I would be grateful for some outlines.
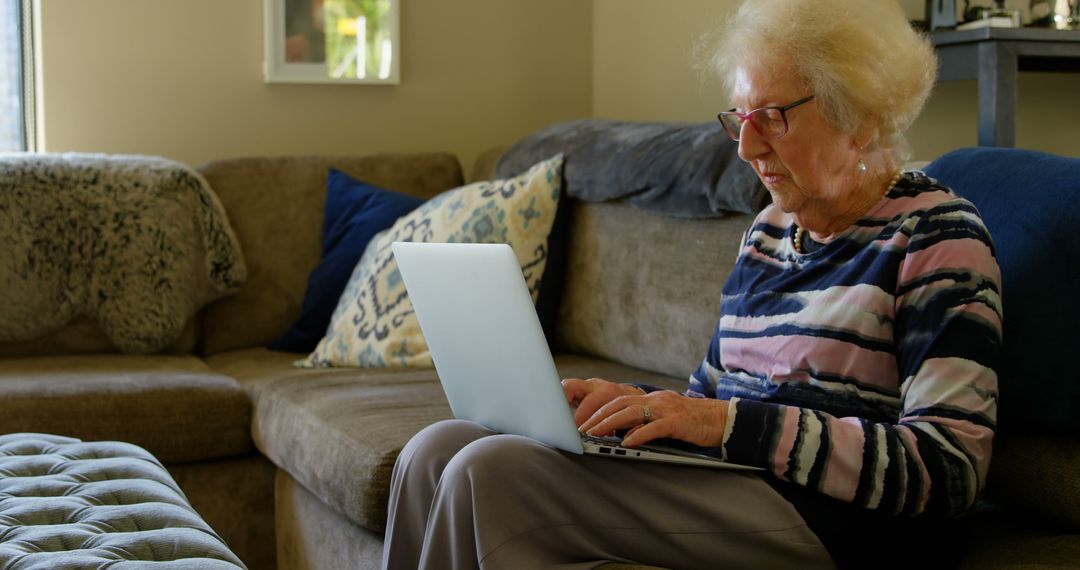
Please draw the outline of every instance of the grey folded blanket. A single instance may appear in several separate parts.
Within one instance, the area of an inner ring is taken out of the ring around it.
[[[557,124],[533,133],[506,151],[499,160],[495,173],[498,178],[507,178],[524,171],[533,164],[556,154],[563,153],[565,186],[569,195],[584,201],[603,201],[621,198],[638,207],[680,217],[691,218],[720,217],[726,212],[757,213],[768,201],[767,193],[751,168],[737,157],[737,145],[726,135],[718,122],[698,124],[623,122],[600,119],[588,119]]]
[[[247,275],[238,241],[215,194],[201,176],[182,164],[156,157],[73,154],[52,155],[0,154],[0,341],[31,340],[57,330],[78,317],[91,317],[118,350],[133,353],[152,353],[167,347],[180,335],[188,319],[206,303],[240,287]]]

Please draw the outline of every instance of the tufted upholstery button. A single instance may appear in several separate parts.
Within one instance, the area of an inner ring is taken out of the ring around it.
[[[187,499],[162,465],[152,455],[137,446],[115,442],[87,442],[59,436],[36,434],[0,435],[0,570],[101,567],[117,563],[153,562],[155,568],[244,569],[244,565],[188,503]]]

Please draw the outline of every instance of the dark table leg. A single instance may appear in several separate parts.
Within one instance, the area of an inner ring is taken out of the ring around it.
[[[978,102],[979,120],[978,141],[980,146],[1015,147],[1015,113],[1017,94],[1018,59],[1016,49],[1002,42],[985,42],[978,45],[979,72],[978,77]]]

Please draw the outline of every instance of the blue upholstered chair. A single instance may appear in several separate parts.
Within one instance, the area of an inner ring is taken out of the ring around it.
[[[1080,174],[1080,160],[1025,150],[982,147],[957,150],[940,157],[928,166],[925,172],[976,204],[992,234],[1003,283],[1004,341],[999,381],[999,423],[986,495],[988,502],[1002,508],[990,510],[991,525],[972,525],[973,548],[964,566],[1022,567],[1033,565],[1080,566],[1080,334]]]

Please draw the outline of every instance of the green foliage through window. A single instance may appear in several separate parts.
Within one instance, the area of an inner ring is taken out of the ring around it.
[[[323,12],[325,25],[326,57],[328,75],[333,78],[385,79],[390,76],[394,48],[391,33],[391,0],[325,0]]]

